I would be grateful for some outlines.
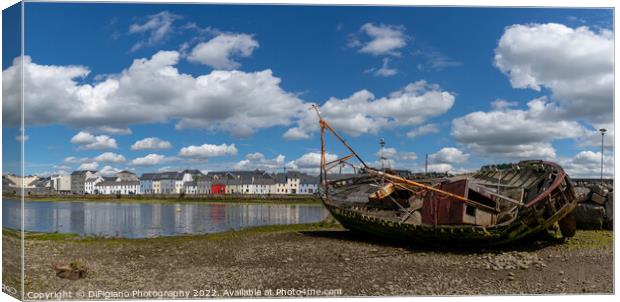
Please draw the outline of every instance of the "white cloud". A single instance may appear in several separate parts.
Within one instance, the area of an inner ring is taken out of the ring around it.
[[[101,135],[95,136],[87,132],[80,131],[80,132],[71,138],[70,142],[74,144],[80,144],[77,150],[89,150],[110,149],[114,149],[118,148],[116,140],[106,135]]]
[[[70,142],[74,144],[82,144],[91,143],[95,141],[95,136],[87,132],[86,132],[81,131],[71,138]]]
[[[386,158],[395,158],[398,153],[396,149],[388,147],[389,148],[383,148],[383,150],[379,150],[376,154],[377,157],[381,157],[382,156]]]
[[[213,71],[209,74],[196,76],[180,73],[175,67],[179,59],[179,53],[175,51],[160,51],[148,59],[135,59],[129,68],[95,84],[83,84],[78,81],[90,72],[86,67],[41,65],[32,62],[30,57],[25,57],[24,73],[26,90],[24,97],[29,100],[25,105],[27,125],[61,124],[80,128],[105,126],[119,128],[131,125],[176,120],[178,129],[188,128],[227,131],[237,136],[247,136],[262,128],[290,125],[301,110],[308,109],[296,95],[282,90],[279,79],[269,70],[248,73],[239,71]],[[10,67],[3,71],[3,119],[5,124],[19,125],[20,100],[20,86],[19,59]]]
[[[63,161],[64,163],[73,164],[83,163],[89,161],[89,158],[85,157],[81,158],[79,158],[72,156],[68,156],[70,157],[66,157]]]
[[[132,150],[151,150],[164,149],[168,149],[172,147],[170,142],[163,140],[160,139],[156,137],[149,137],[144,139],[136,141],[131,147]]]
[[[424,47],[424,49],[421,49],[414,52],[413,55],[421,57],[424,61],[417,65],[418,70],[427,70],[438,71],[443,70],[447,68],[453,67],[457,67],[463,65],[463,63],[459,61],[450,58],[439,51],[428,47]]]
[[[249,160],[260,160],[265,159],[265,157],[262,153],[258,152],[254,152],[256,153],[252,153],[246,154],[246,156],[245,158]]]
[[[439,172],[441,173],[450,172],[454,173],[456,171],[452,164],[442,163],[438,163],[440,164],[428,164],[428,172]]]
[[[122,127],[101,126],[92,129],[91,130],[90,128],[91,132],[98,133],[103,133],[115,135],[128,135],[132,134],[132,130],[130,128]]]
[[[79,166],[78,170],[97,170],[98,166],[99,166],[97,162],[85,162],[87,163],[83,163]]]
[[[562,158],[559,162],[561,165],[569,175],[574,178],[600,178],[601,166],[601,152],[582,151],[571,158]],[[603,165],[603,176],[606,178],[610,178],[614,176],[613,165],[614,158],[613,154],[605,154]]]
[[[236,155],[238,151],[234,144],[229,145],[223,144],[218,145],[208,144],[204,144],[200,146],[194,146],[194,145],[182,148],[179,153],[179,156],[186,157],[200,158],[204,158],[222,156],[232,156]]]
[[[163,162],[166,158],[165,156],[158,154],[148,154],[148,155],[134,159],[131,162],[132,165],[139,166],[151,166],[159,164]]]
[[[116,175],[117,173],[121,171],[121,170],[108,165],[107,165],[103,167],[99,172],[100,175],[108,177]]]
[[[321,115],[336,129],[352,136],[357,136],[368,133],[375,134],[385,128],[409,125],[416,125],[424,122],[429,118],[440,115],[446,112],[454,105],[455,96],[449,92],[443,91],[436,85],[429,84],[424,81],[417,81],[406,86],[400,90],[393,92],[388,96],[376,99],[372,93],[366,90],[358,91],[348,98],[344,99],[331,98],[320,107]],[[306,110],[297,127],[293,128],[297,132],[301,131],[308,135],[312,131],[318,131],[318,121],[314,112]]]
[[[373,73],[374,76],[388,77],[396,75],[398,72],[398,70],[394,68],[390,68],[388,64],[389,64],[389,58],[385,58],[384,57],[382,66],[379,68],[372,68],[365,71],[368,73]]]
[[[518,102],[513,102],[501,99],[498,99],[492,102],[491,101],[491,105],[492,109],[497,110],[503,110],[509,108],[514,107],[518,105]]]
[[[301,155],[302,156],[294,160],[290,161],[286,164],[287,169],[296,170],[307,173],[318,174],[320,170],[321,153],[317,152],[312,152]],[[327,162],[333,161],[338,159],[337,155],[326,153],[325,156]]]
[[[233,59],[236,57],[247,57],[251,56],[254,50],[259,47],[259,43],[251,35],[239,33],[221,33],[207,42],[200,43],[195,46],[189,55],[188,60],[208,65],[216,69],[223,69],[228,70],[237,68],[241,65]]]
[[[291,140],[309,139],[310,138],[310,134],[299,127],[292,127],[287,130],[282,136],[284,139]]]
[[[129,34],[141,34],[146,35],[145,39],[139,41],[132,46],[131,51],[135,51],[145,46],[153,46],[159,44],[167,39],[173,32],[173,22],[181,17],[164,10],[163,12],[148,16],[144,22],[145,23],[134,23],[129,26]]]
[[[28,135],[20,134],[19,136],[18,134],[15,138],[17,141],[24,142],[28,140],[29,140],[29,136]]]
[[[245,156],[245,159],[238,162],[234,165],[234,170],[253,170],[258,169],[267,171],[274,172],[284,167],[285,163],[285,156],[281,154],[272,159],[268,159],[261,153],[258,152],[254,153],[250,153]]]
[[[412,161],[416,161],[418,155],[414,152],[405,152],[399,151],[393,147],[383,148],[383,151],[379,150],[374,155],[379,159],[375,161],[368,164],[371,166],[378,167],[382,165],[381,161],[381,157],[383,157],[387,160],[383,161],[384,167],[388,167],[396,169],[399,168],[406,168],[410,166]]]
[[[578,122],[558,119],[558,107],[553,103],[549,103],[544,97],[527,102],[527,110],[504,108],[500,110],[495,110],[487,112],[478,111],[456,119],[452,123],[452,136],[459,142],[464,143],[471,152],[482,155],[492,155],[510,158],[544,158],[549,159],[555,157],[555,151],[549,142],[561,139],[575,139],[584,135],[586,131]]]
[[[460,150],[456,148],[450,147],[445,147],[438,151],[438,152],[428,155],[429,162],[435,164],[457,164],[464,163],[469,158],[469,154],[465,154]]]
[[[606,151],[614,151],[614,127],[613,123],[607,123],[605,124],[596,124],[592,125],[594,129],[587,130],[586,134],[580,137],[577,142],[579,147],[593,147],[597,149],[600,149],[602,141],[601,140],[601,132],[598,130],[602,128],[606,129],[603,142]]]
[[[614,48],[613,32],[603,29],[596,31],[584,26],[573,29],[559,23],[514,25],[506,28],[495,51],[495,65],[508,76],[513,87],[518,88],[530,88],[539,92],[543,87],[550,89],[554,97],[560,104],[566,118],[573,119],[585,119],[591,122],[610,122],[613,116]]]
[[[399,152],[398,157],[399,159],[407,161],[415,161],[417,158],[417,154],[413,152]]]
[[[406,133],[407,137],[412,138],[419,136],[426,135],[424,134],[438,133],[439,131],[437,124],[436,124],[430,123],[432,124],[426,124],[416,128]]]
[[[406,46],[408,37],[405,34],[405,30],[404,26],[398,26],[381,24],[377,25],[370,23],[366,23],[360,28],[360,32],[366,34],[370,39],[365,42],[361,42],[356,36],[349,44],[350,47],[360,47],[358,52],[371,54],[376,56],[381,55],[388,55],[399,56],[400,54],[397,50]]]
[[[120,154],[118,154],[111,152],[105,152],[94,158],[94,161],[99,162],[109,162],[118,163],[123,162],[126,160],[124,156]]]

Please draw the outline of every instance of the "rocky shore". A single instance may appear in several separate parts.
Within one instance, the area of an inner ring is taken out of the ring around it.
[[[614,190],[612,184],[577,182],[574,189],[578,200],[578,205],[572,214],[575,218],[577,223],[577,227],[584,229],[613,229],[613,214]]]
[[[452,295],[592,293],[611,293],[613,289],[613,233],[609,231],[578,231],[576,236],[567,242],[535,241],[495,249],[436,246],[411,246],[374,239],[342,229],[336,225],[313,224],[282,227],[269,227],[212,235],[129,240],[85,238],[59,235],[29,236],[25,243],[26,255],[25,279],[26,289],[31,295],[54,292],[74,295],[68,298],[87,298],[91,295],[127,295],[131,298],[153,298],[147,295],[172,295],[189,293],[187,297],[304,296],[327,295],[332,296]],[[78,265],[87,269],[86,278],[72,280],[59,278],[53,268],[60,263]],[[19,242],[17,237],[5,234],[3,241],[4,246],[14,246]],[[16,256],[4,254],[6,261]]]

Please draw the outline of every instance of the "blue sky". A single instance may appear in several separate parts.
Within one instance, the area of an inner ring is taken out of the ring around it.
[[[126,168],[139,172],[188,168],[207,170],[260,168],[269,170],[294,169],[316,172],[316,155],[321,143],[311,116],[305,110],[312,102],[320,105],[328,121],[338,127],[367,162],[376,162],[379,137],[387,140],[387,156],[394,167],[422,171],[425,154],[429,154],[432,170],[457,172],[475,169],[482,164],[540,158],[561,162],[574,176],[596,176],[600,149],[596,128],[612,128],[613,68],[612,9],[558,9],[276,6],[25,3],[25,52],[31,79],[26,81],[26,118],[25,165],[27,174],[47,174],[87,167],[103,168],[107,173]],[[137,141],[152,137],[158,138],[165,148],[136,150],[130,147]],[[3,50],[3,76],[8,77],[16,52]],[[333,155],[345,155],[334,143],[328,150]],[[612,154],[613,146],[608,138],[607,154]],[[5,123],[5,133],[11,129],[16,129]],[[6,141],[17,135],[4,135]]]

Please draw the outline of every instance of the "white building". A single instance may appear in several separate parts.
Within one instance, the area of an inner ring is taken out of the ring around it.
[[[318,189],[318,177],[314,176],[304,175],[302,175],[300,179],[299,192],[299,194],[313,194],[317,193]]]
[[[71,176],[69,175],[54,175],[52,176],[51,177],[51,186],[53,191],[60,194],[67,194],[71,192]]]
[[[104,178],[100,176],[99,177],[98,175],[87,178],[84,183],[85,186],[84,191],[85,194],[99,194],[99,193],[95,186],[99,183],[103,182]]]
[[[114,194],[129,195],[133,195],[140,194],[140,182],[136,176],[132,172],[126,171],[122,171],[117,173],[115,178],[107,178],[100,182],[94,185],[94,191],[100,194],[110,195]]]

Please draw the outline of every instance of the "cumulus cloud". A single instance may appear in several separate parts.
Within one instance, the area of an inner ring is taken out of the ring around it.
[[[614,151],[614,126],[612,122],[607,124],[594,124],[592,129],[587,130],[586,134],[577,139],[577,143],[579,147],[594,147],[600,149],[602,142],[604,143],[604,147],[606,151]],[[600,129],[606,129],[603,142],[601,139],[601,134]]]
[[[66,66],[40,65],[33,62],[30,57],[24,57],[25,84],[28,88],[25,93],[26,124],[31,125],[61,124],[80,128],[105,126],[119,128],[135,124],[141,124],[174,120],[178,129],[195,128],[219,131],[227,131],[237,136],[248,136],[258,129],[290,125],[298,112],[307,109],[296,95],[282,90],[279,78],[273,76],[271,69],[248,73],[240,71],[213,71],[209,74],[196,76],[180,73],[175,67],[180,59],[177,51],[159,51],[149,59],[135,59],[130,67],[117,74],[108,76],[105,80],[92,84],[81,83],[80,79],[88,75],[89,69],[83,66]],[[20,125],[20,74],[18,57],[11,67],[3,71],[3,120],[6,125]]]
[[[216,145],[210,144],[204,144],[200,146],[196,146],[192,145],[187,147],[183,147],[179,152],[179,156],[185,157],[198,158],[205,158],[223,156],[232,156],[236,155],[238,151],[234,144],[229,145],[225,144]]]
[[[71,138],[70,142],[74,144],[79,144],[78,150],[88,150],[111,149],[115,149],[118,147],[115,139],[112,138],[106,135],[100,135],[96,136],[84,131],[81,131]]]
[[[129,34],[141,34],[146,37],[139,41],[132,46],[131,51],[136,51],[146,46],[152,46],[157,45],[165,41],[173,32],[173,22],[176,20],[181,18],[181,16],[173,14],[167,11],[148,16],[143,23],[134,23],[129,26]]]
[[[158,154],[149,154],[145,156],[133,159],[131,162],[132,165],[139,166],[150,166],[157,165],[165,161],[166,157],[162,155]]]
[[[559,162],[569,175],[574,178],[599,178],[601,170],[601,152],[581,151],[571,158],[562,158]],[[614,175],[613,166],[614,154],[605,154],[603,165],[603,176],[606,178],[612,178]]]
[[[171,143],[168,141],[160,139],[156,137],[149,137],[144,139],[136,141],[131,147],[132,150],[148,150],[167,149],[171,148]]]
[[[234,170],[253,170],[258,169],[267,171],[274,172],[281,168],[285,166],[285,156],[281,154],[272,159],[268,159],[261,153],[258,152],[254,153],[250,153],[245,156],[245,159],[238,162],[234,165]]]
[[[122,155],[111,152],[105,152],[94,158],[94,161],[99,162],[111,162],[116,163],[125,162],[126,158]]]
[[[366,23],[360,28],[360,32],[364,34],[369,38],[362,42],[358,37],[354,35],[349,43],[349,47],[359,47],[359,52],[377,56],[382,55],[386,55],[399,56],[400,54],[397,50],[406,46],[408,37],[405,33],[405,26],[400,26],[380,24],[376,25],[372,23]]]
[[[105,165],[99,172],[99,174],[103,176],[110,177],[115,175],[119,172],[121,171],[121,170],[108,165]]]
[[[400,90],[393,92],[388,96],[377,99],[369,90],[362,90],[345,99],[340,99],[333,97],[328,100],[320,107],[320,111],[323,116],[333,127],[351,136],[357,136],[368,133],[375,134],[385,128],[420,124],[432,117],[440,115],[446,112],[453,106],[455,97],[452,93],[441,90],[439,86],[429,84],[424,80],[409,84]],[[288,130],[309,135],[310,132],[318,130],[318,121],[315,113],[306,110],[297,127]]]
[[[73,156],[69,156],[64,159],[63,162],[69,164],[74,164],[83,163],[89,161],[89,158],[85,157],[81,158],[78,158]]]
[[[102,133],[116,135],[131,135],[133,131],[129,128],[125,127],[120,127],[102,126],[98,126],[100,127],[95,127],[90,129],[90,132],[97,133]]]
[[[394,68],[390,68],[389,65],[389,58],[385,58],[384,57],[382,66],[379,68],[372,68],[365,71],[367,73],[371,73],[375,76],[386,77],[395,76],[398,72],[398,70]]]
[[[416,66],[418,70],[425,70],[438,71],[453,67],[457,67],[463,65],[461,61],[454,60],[437,50],[427,47],[423,49],[418,50],[413,53],[414,56],[420,57],[424,60]]]
[[[97,162],[85,162],[87,163],[82,163],[78,168],[78,170],[97,170],[97,169],[99,165]]]
[[[302,155],[302,156],[294,160],[287,162],[286,166],[288,169],[301,171],[306,173],[317,174],[319,173],[320,169],[321,153],[317,152],[311,152]],[[337,155],[329,153],[325,153],[326,163],[338,159]]]
[[[311,137],[309,133],[303,129],[299,127],[292,127],[287,130],[282,136],[284,139],[291,140],[296,140],[307,139]]]
[[[251,56],[254,50],[259,47],[259,43],[251,35],[240,33],[222,33],[208,41],[197,44],[190,53],[188,58],[190,61],[197,62],[210,66],[215,69],[223,69],[228,70],[237,68],[241,65],[234,60],[236,57],[243,58]]]
[[[458,164],[467,161],[469,155],[464,153],[460,150],[456,148],[452,147],[445,147],[438,151],[438,152],[428,155],[429,162],[436,164]]]
[[[609,122],[613,119],[614,46],[613,33],[606,29],[593,30],[585,26],[575,28],[571,28],[561,24],[548,23],[546,24],[517,24],[506,28],[495,50],[495,65],[509,77],[511,85],[516,88],[529,88],[540,92],[543,87],[550,89],[555,100],[559,102],[566,118],[583,119],[593,122]]]
[[[438,133],[439,131],[437,124],[436,124],[430,123],[432,124],[426,124],[418,127],[408,132],[407,132],[406,136],[410,138],[412,138],[428,134],[434,133]]]
[[[390,159],[395,159],[409,161],[413,161],[417,159],[417,157],[416,153],[412,152],[405,152],[399,151],[393,147],[389,147],[382,150],[377,151],[375,155],[380,158],[380,157],[384,157]]]
[[[555,140],[564,139],[575,139],[585,134],[586,130],[578,122],[558,119],[558,109],[556,105],[547,101],[545,97],[528,101],[526,110],[503,107],[501,110],[493,110],[488,112],[478,111],[456,119],[452,123],[452,136],[459,142],[464,143],[471,152],[482,155],[492,155],[510,158],[555,158],[555,151],[550,143]]]
[[[461,150],[453,147],[445,147],[434,153],[428,155],[428,172],[453,173],[460,173],[466,171],[462,167],[455,167],[455,165],[466,163],[470,155],[465,153]]]

